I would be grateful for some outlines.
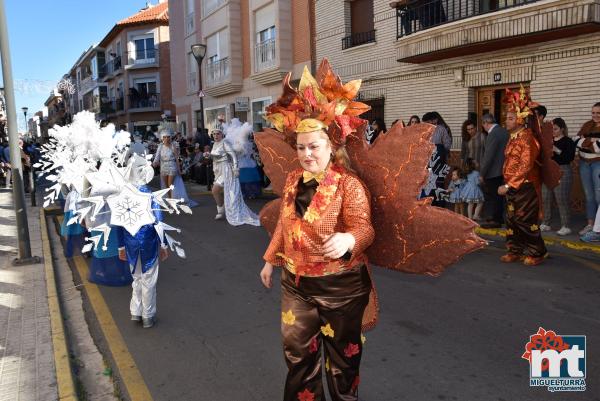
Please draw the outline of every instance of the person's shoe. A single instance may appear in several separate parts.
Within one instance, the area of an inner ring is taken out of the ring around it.
[[[565,226],[564,225],[561,229],[556,232],[558,234],[556,235],[564,236],[568,235],[572,233],[572,230],[569,228]]]
[[[510,252],[500,257],[500,261],[504,263],[512,263],[520,261],[522,261],[524,257],[521,255]]]
[[[129,320],[137,322],[142,322],[142,317],[138,315],[131,315],[131,319]]]
[[[539,230],[542,232],[547,232],[552,231],[552,230],[551,226],[545,224],[541,224],[539,227]]]
[[[153,327],[155,323],[155,321],[154,317],[149,317],[151,318],[143,318],[143,328],[145,328],[145,329]]]
[[[589,243],[594,242],[600,242],[600,232],[590,231],[581,236],[581,241]]]
[[[225,210],[224,206],[217,206],[217,213],[215,217],[215,220],[220,220],[224,219],[225,215],[225,213],[224,215]]]
[[[502,226],[502,224],[501,223],[492,221],[493,222],[486,222],[481,224],[480,226],[483,228],[501,228]]]
[[[583,236],[589,232],[591,232],[593,229],[592,225],[588,224],[580,231],[579,230],[579,235],[582,236]]]
[[[544,261],[545,257],[543,256],[539,257],[527,256],[523,261],[524,265],[529,266],[535,266],[540,264]]]

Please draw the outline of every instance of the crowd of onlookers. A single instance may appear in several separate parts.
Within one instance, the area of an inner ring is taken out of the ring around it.
[[[32,166],[39,161],[41,156],[40,149],[41,145],[37,142],[29,141],[26,142],[22,139],[20,139],[18,144],[23,172],[24,179],[23,185],[26,193],[30,192],[30,181],[29,176],[32,170]],[[10,153],[9,146],[7,137],[0,140],[0,179],[4,188],[10,188],[12,184],[12,179]]]
[[[415,115],[410,117],[407,126],[423,122],[433,124],[435,128],[431,139],[436,148],[436,160],[450,166],[437,179],[443,195],[440,199],[435,199],[434,204],[448,207],[481,223],[482,227],[497,228],[504,224],[504,198],[497,193],[497,188],[504,184],[503,175],[504,151],[510,135],[490,113],[481,116],[481,131],[476,121],[467,120],[462,124],[461,135],[460,161],[451,163],[452,134],[450,128],[438,112],[432,111],[424,114],[421,118]],[[552,126],[554,143],[552,159],[559,165],[562,175],[559,186],[552,189],[542,186],[541,197],[545,214],[539,226],[542,232],[552,231],[552,216],[557,211],[560,218],[560,228],[555,232],[559,235],[569,235],[572,231],[570,198],[574,180],[573,167],[577,167],[585,198],[586,225],[578,232],[583,241],[600,242],[600,102],[592,106],[591,119],[584,124],[575,135],[571,135],[565,121],[559,117],[546,122],[547,110],[543,105],[533,109],[541,125],[549,122]],[[214,177],[210,152],[214,142],[206,130],[198,130],[193,137],[184,137],[178,132],[172,140],[178,145],[182,178],[211,188]],[[21,138],[19,146],[25,178],[24,183],[25,191],[29,191],[29,177],[31,166],[40,159],[39,143],[25,143]],[[255,162],[261,178],[260,183],[242,183],[242,189],[246,197],[256,197],[269,182],[264,174],[256,146],[250,156]],[[5,188],[11,185],[11,167],[8,143],[5,138],[0,144],[0,179],[4,180]],[[131,147],[154,155],[159,144],[158,139],[152,135],[144,141],[138,135]],[[371,122],[366,134],[367,141],[372,144],[378,136],[387,131],[385,122],[378,118]]]
[[[438,112],[427,112],[421,119],[415,115],[408,120],[407,126],[424,122],[436,125],[431,141],[436,147],[436,157],[443,163],[449,163],[448,177],[438,176],[438,185],[444,189],[442,198],[433,200],[435,205],[448,207],[479,222],[483,228],[500,228],[504,223],[504,198],[497,193],[497,189],[504,184],[503,175],[504,153],[510,135],[490,113],[480,117],[482,131],[476,121],[466,120],[462,125],[461,135],[460,160],[451,162],[450,153],[452,145],[452,134],[450,128]],[[555,233],[562,236],[572,234],[571,207],[571,196],[574,180],[573,167],[578,168],[580,181],[585,197],[586,224],[578,232],[582,240],[588,242],[600,242],[600,102],[592,106],[591,119],[584,124],[575,135],[571,135],[564,119],[558,117],[546,122],[547,110],[542,104],[533,110],[541,126],[551,123],[554,143],[552,159],[559,165],[562,175],[559,185],[551,190],[543,185],[540,196],[543,204],[544,215],[539,227],[542,232],[552,231],[552,217],[557,211],[560,218],[560,226]],[[366,139],[371,143],[382,133],[386,132],[383,120],[375,119],[372,124]]]

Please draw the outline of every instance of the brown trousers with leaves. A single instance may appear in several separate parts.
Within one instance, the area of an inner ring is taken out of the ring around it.
[[[286,269],[282,269],[282,331],[284,350],[288,371],[285,388],[284,401],[325,401],[322,379],[322,363],[324,358],[328,388],[332,401],[354,401],[358,399],[359,369],[363,345],[361,327],[363,313],[368,303],[371,286],[371,282],[366,266],[362,265],[340,273],[321,277],[301,277],[297,287],[295,283],[295,276]]]
[[[507,228],[506,244],[509,252],[520,255],[536,257],[544,256],[547,252],[539,227],[539,205],[540,203],[537,191],[532,183],[523,183],[518,190],[510,189],[506,196],[507,212],[506,224]]]

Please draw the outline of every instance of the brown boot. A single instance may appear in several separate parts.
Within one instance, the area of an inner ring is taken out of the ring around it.
[[[544,257],[543,256],[539,257],[527,256],[523,261],[524,265],[529,266],[535,266],[540,264],[544,261]]]
[[[521,255],[510,252],[500,257],[500,261],[506,263],[512,263],[522,261],[524,257]]]

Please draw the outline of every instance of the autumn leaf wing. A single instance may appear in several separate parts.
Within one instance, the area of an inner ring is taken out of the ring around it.
[[[448,210],[432,206],[430,198],[419,200],[419,195],[428,175],[427,165],[433,149],[433,145],[430,140],[434,127],[428,124],[420,124],[406,127],[396,124],[387,133],[379,136],[373,145],[369,146],[364,139],[363,128],[348,137],[347,149],[354,168],[371,192],[372,206],[372,220],[376,233],[375,242],[366,250],[370,262],[379,266],[410,273],[437,275],[464,255],[484,246],[485,242],[474,233],[476,225],[473,221]]]
[[[269,177],[274,193],[281,197],[266,204],[260,212],[261,225],[266,228],[271,236],[274,231],[278,221],[282,195],[288,173],[300,167],[295,150],[284,140],[283,134],[274,130],[266,128],[263,132],[255,134],[255,141],[257,145],[265,174]]]

